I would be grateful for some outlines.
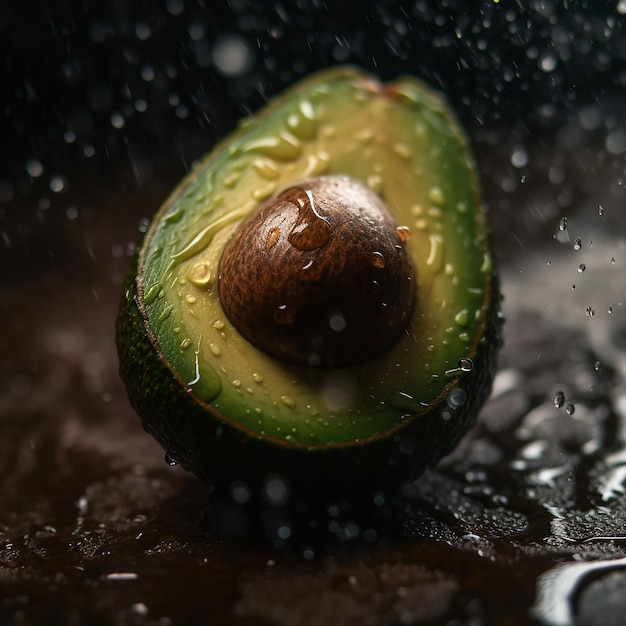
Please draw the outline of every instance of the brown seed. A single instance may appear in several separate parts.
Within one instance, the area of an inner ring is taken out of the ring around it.
[[[363,183],[345,176],[326,176],[307,180],[287,189],[264,204],[242,224],[224,251],[219,270],[219,292],[223,308],[237,330],[257,347],[272,355],[298,364],[331,367],[345,366],[371,358],[393,345],[405,328],[415,300],[414,269],[398,228],[382,200]]]

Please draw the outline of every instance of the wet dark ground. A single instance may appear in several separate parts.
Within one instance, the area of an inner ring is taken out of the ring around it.
[[[505,342],[492,396],[475,427],[454,453],[415,483],[377,496],[365,506],[332,501],[310,513],[277,506],[254,512],[225,499],[209,498],[209,489],[178,467],[167,466],[162,449],[142,430],[117,375],[114,324],[124,276],[149,217],[185,172],[186,157],[209,147],[221,128],[217,123],[202,133],[188,133],[156,151],[131,138],[126,152],[111,148],[110,158],[88,157],[58,156],[18,161],[22,175],[7,171],[0,187],[0,422],[0,624],[315,625],[447,624],[456,626],[548,624],[585,626],[622,624],[626,603],[626,122],[623,95],[601,91],[578,94],[568,106],[541,109],[549,119],[533,130],[510,108],[484,122],[478,114],[469,125],[491,217],[504,294]],[[554,83],[537,84],[543,94],[562,93],[554,72]],[[38,154],[36,140],[23,154]],[[167,2],[173,15],[183,3]]]

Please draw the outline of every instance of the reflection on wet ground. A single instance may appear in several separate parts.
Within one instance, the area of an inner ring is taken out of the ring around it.
[[[142,431],[118,378],[112,330],[123,277],[146,220],[183,172],[149,176],[140,186],[127,168],[111,168],[104,173],[69,172],[58,189],[34,187],[4,207],[3,267],[10,268],[0,285],[5,346],[0,356],[1,396],[0,622],[10,624],[303,624],[577,624],[621,624],[626,594],[626,458],[625,223],[621,210],[625,197],[623,156],[596,146],[597,134],[574,121],[571,132],[550,139],[550,147],[518,148],[505,129],[477,132],[474,137],[492,218],[505,298],[505,345],[493,394],[474,430],[442,464],[397,493],[379,494],[362,508],[340,501],[296,513],[281,500],[253,512],[234,491],[231,498],[209,498],[208,489],[179,468],[167,466],[156,443]]]

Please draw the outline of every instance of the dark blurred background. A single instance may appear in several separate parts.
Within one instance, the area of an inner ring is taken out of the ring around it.
[[[339,63],[354,63],[387,79],[403,73],[415,74],[445,92],[464,123],[473,128],[504,120],[522,125],[528,132],[563,121],[571,109],[609,97],[626,89],[626,34],[624,30],[625,3],[619,0],[539,0],[427,1],[329,2],[309,0],[267,2],[248,0],[93,0],[56,2],[4,2],[0,8],[0,51],[2,67],[2,111],[5,121],[0,148],[0,177],[16,183],[18,192],[29,185],[24,179],[40,171],[35,161],[47,172],[73,161],[99,165],[112,160],[151,160],[157,154],[175,163],[195,158],[243,117],[296,79],[316,69]],[[236,57],[233,63],[220,64],[219,55],[231,51]],[[11,193],[4,182],[3,197]]]

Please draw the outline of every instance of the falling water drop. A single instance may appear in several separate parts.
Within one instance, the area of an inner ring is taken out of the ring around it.
[[[563,391],[562,390],[558,390],[555,394],[553,400],[553,401],[555,408],[560,408],[564,405],[565,399],[565,395]]]

